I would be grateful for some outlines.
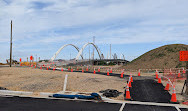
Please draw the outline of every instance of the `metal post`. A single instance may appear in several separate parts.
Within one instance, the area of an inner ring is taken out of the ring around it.
[[[94,46],[93,48],[93,66],[94,64]],[[95,36],[93,36],[93,44],[95,44]]]
[[[110,60],[111,58],[111,43],[110,45]]]
[[[36,67],[37,65],[37,53],[36,55]]]
[[[188,61],[186,61],[186,70],[185,68],[186,72],[186,92],[185,92],[187,96],[188,94]]]
[[[11,32],[10,45],[10,66],[11,68],[12,60],[12,19],[11,22]]]

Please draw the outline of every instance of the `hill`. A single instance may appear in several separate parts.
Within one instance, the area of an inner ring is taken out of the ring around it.
[[[135,59],[129,63],[125,66],[122,67],[130,69],[134,69],[145,68],[143,69],[150,68],[174,68],[185,67],[186,63],[184,62],[180,62],[179,59],[179,51],[186,50],[188,50],[188,45],[180,44],[169,44],[171,45],[166,45],[152,50],[147,52],[144,54]]]

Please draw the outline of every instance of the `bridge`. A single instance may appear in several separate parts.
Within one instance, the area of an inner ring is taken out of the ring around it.
[[[50,61],[54,61],[61,51],[68,46],[70,46],[74,47],[77,51],[78,53],[76,57],[75,58],[76,61],[79,62],[86,62],[84,63],[90,62],[94,64],[99,64],[101,62],[109,62],[119,64],[125,64],[129,61],[126,61],[124,56],[125,55],[121,54],[120,58],[123,56],[123,59],[118,59],[117,60],[117,56],[115,53],[114,57],[116,58],[112,59],[105,59],[99,48],[93,43],[87,43],[83,45],[81,49],[80,49],[76,46],[72,44],[68,44],[64,45],[61,47],[59,49],[53,56],[50,60]],[[88,60],[84,61],[81,61],[79,60],[80,56],[82,60],[83,60],[83,56],[82,54],[84,50],[88,45],[92,45],[96,50],[99,57],[99,60],[95,59],[96,60],[92,60],[88,61],[90,60],[86,61]]]
[[[77,57],[76,55],[76,60],[78,60],[81,55],[82,60],[83,58],[83,57],[82,53],[86,47],[86,46],[90,45],[94,46],[95,50],[96,49],[100,59],[101,59],[105,58],[103,57],[103,53],[102,55],[101,52],[97,46],[95,44],[91,43],[87,43],[84,45],[83,46],[79,51],[79,48],[76,46],[72,44],[67,44],[62,46],[55,54],[50,60],[51,61],[55,60],[55,59],[61,51],[62,50],[66,47],[69,46],[71,46],[75,48],[78,52]]]

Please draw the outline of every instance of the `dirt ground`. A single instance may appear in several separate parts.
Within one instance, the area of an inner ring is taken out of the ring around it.
[[[175,90],[177,99],[179,102],[183,102],[187,100],[188,100],[187,96],[185,94],[181,95],[182,89],[183,89],[184,81],[186,80],[183,79],[181,80],[179,80],[175,81],[173,85],[175,85]],[[173,91],[173,87],[171,85],[169,89],[170,90],[169,92],[171,95]],[[167,80],[162,80],[162,83],[165,87],[167,83]],[[186,89],[185,87],[183,92],[185,92],[185,88]]]
[[[55,93],[63,90],[64,80],[65,74],[68,74],[68,80],[67,87],[66,91],[83,92],[97,92],[97,93],[102,90],[109,89],[115,89],[119,91],[124,93],[124,87],[126,86],[126,82],[128,78],[129,77],[123,79],[118,77],[108,76],[96,74],[89,73],[71,72],[62,72],[58,71],[46,70],[36,69],[28,67],[11,67],[13,68],[7,67],[0,67],[0,87],[2,87],[6,88],[10,90],[19,91],[23,91],[42,92],[50,92]],[[184,81],[182,80],[176,82],[176,87],[177,99],[180,101],[186,100],[185,96],[180,95],[183,85]],[[155,73],[142,73],[141,71],[141,76],[145,78],[149,77],[149,76],[154,78],[155,77]],[[138,72],[126,72],[124,73],[128,75],[132,74],[133,75],[133,79],[134,81],[134,76],[137,76]],[[116,98],[112,98],[112,99],[116,99],[123,100],[123,94]],[[166,86],[166,81],[162,81],[163,85]],[[169,92],[172,93],[172,87]]]
[[[63,90],[63,87],[65,74],[68,74],[68,80],[67,87],[66,91],[85,92],[98,92],[102,90],[109,89],[115,89],[121,92],[124,92],[124,88],[126,84],[126,80],[116,77],[100,75],[88,73],[70,72],[64,72],[48,70],[44,70],[31,68],[27,67],[27,68],[14,67],[8,68],[10,67],[0,67],[0,87],[4,87],[10,90],[19,91],[23,91],[44,92],[54,92],[52,93],[58,92]],[[116,99],[123,100],[123,94],[116,98]]]

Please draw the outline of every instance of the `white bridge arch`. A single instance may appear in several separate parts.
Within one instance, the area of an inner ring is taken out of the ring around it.
[[[86,46],[90,44],[94,46],[98,53],[100,60],[101,58],[101,53],[97,46],[95,44],[91,43],[86,43],[80,50],[77,55],[76,58],[76,60],[78,60]]]
[[[50,60],[53,61],[61,51],[63,49],[67,46],[70,46],[68,45],[73,46],[79,53],[79,48],[76,46],[72,44],[65,44],[67,45],[63,45],[55,54]],[[83,60],[83,56],[81,54],[81,56]]]

